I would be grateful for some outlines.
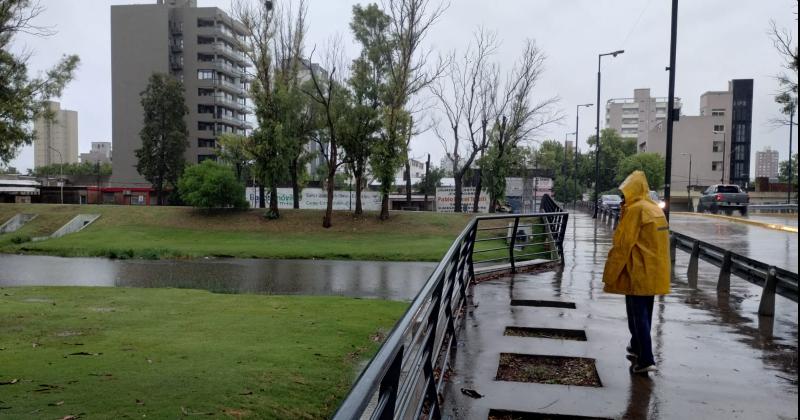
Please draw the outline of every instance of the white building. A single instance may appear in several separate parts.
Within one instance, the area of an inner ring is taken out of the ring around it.
[[[47,104],[52,118],[39,117],[35,120],[34,125],[35,136],[34,141],[34,167],[65,163],[78,163],[78,111],[64,110],[60,109],[60,103],[49,101]]]

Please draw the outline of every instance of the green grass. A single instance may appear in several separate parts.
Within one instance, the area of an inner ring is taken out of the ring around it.
[[[117,258],[192,258],[210,256],[225,256],[247,258],[340,259],[406,261],[438,261],[470,219],[472,215],[404,212],[393,213],[388,221],[378,221],[376,213],[355,218],[348,212],[335,212],[332,229],[321,228],[323,211],[283,210],[281,220],[266,220],[262,210],[208,214],[184,207],[89,206],[0,204],[0,220],[6,220],[18,212],[35,213],[40,215],[17,233],[0,235],[0,253],[35,253],[64,256],[97,256]],[[81,232],[46,241],[15,243],[14,237],[31,237],[48,235],[78,213],[98,213],[101,218]]]
[[[293,297],[246,295],[218,295],[200,291],[165,289],[59,288],[0,288],[0,418],[62,418],[73,414],[88,418],[174,418],[201,413],[214,417],[299,418],[329,418],[355,379],[359,363],[374,353],[380,340],[406,307],[405,303],[330,297]]]

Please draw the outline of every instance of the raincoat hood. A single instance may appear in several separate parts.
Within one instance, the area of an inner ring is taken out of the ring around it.
[[[619,187],[619,190],[623,193],[626,204],[632,204],[643,199],[649,199],[649,191],[650,189],[644,172],[637,170],[630,174],[622,183]]]

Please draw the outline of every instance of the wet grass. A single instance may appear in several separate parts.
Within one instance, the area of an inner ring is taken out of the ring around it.
[[[65,418],[70,415],[91,418],[174,418],[197,414],[219,417],[253,416],[260,418],[329,418],[355,378],[359,362],[370,356],[404,309],[405,303],[330,297],[293,297],[246,295],[219,295],[201,291],[164,289],[49,288],[0,288],[0,418]]]
[[[497,380],[520,382],[530,382],[548,384],[602,387],[595,365],[594,359],[574,357],[530,355],[506,353],[501,353],[500,362],[496,376]]]
[[[0,204],[0,220],[6,220],[18,212],[36,213],[40,216],[17,233],[0,235],[0,253],[35,253],[64,256],[96,256],[116,258],[193,258],[211,256],[251,258],[337,259],[407,261],[438,261],[470,219],[472,215],[404,212],[393,213],[388,221],[381,221],[372,212],[356,219],[348,212],[335,212],[332,229],[321,228],[323,211],[283,210],[281,220],[268,220],[263,217],[263,210],[236,212],[206,213],[183,207],[78,206],[66,205],[32,205]],[[14,237],[41,236],[32,229],[47,235],[79,213],[99,213],[102,217],[83,231],[60,238],[38,242],[14,241]]]

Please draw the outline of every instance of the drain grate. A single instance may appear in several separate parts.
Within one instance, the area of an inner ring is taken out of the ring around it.
[[[560,385],[568,385],[594,387],[603,387],[597,372],[594,359],[588,358],[545,355],[533,355],[509,353],[501,353],[496,379],[503,381],[536,383]]]
[[[504,335],[508,336],[527,337],[545,338],[580,341],[587,341],[586,333],[582,330],[543,328],[517,327],[512,326],[505,327]]]
[[[594,417],[571,415],[557,414],[515,411],[490,409],[488,420],[612,420],[608,418]]]
[[[560,308],[575,309],[576,307],[575,302],[557,301],[535,300],[512,299],[511,306],[519,306],[542,307],[549,307]]]

